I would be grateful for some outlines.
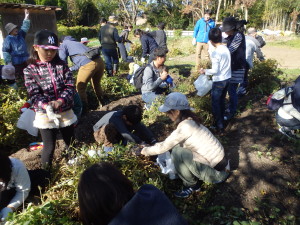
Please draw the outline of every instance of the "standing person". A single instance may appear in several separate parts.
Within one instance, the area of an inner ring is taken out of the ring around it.
[[[253,65],[254,53],[256,53],[257,58],[261,61],[265,60],[263,54],[261,50],[259,41],[255,38],[256,31],[254,32],[253,28],[249,28],[248,30],[248,34],[249,35],[245,36],[246,46],[246,62],[247,62],[246,66],[244,79],[243,83],[239,87],[237,92],[239,96],[241,96],[245,95],[247,90],[246,89],[248,85],[248,76],[249,70],[253,68]]]
[[[114,25],[116,25],[118,21],[117,20],[115,16],[110,16],[108,22],[105,18],[101,18],[100,21],[101,27],[99,33],[99,40],[101,44],[102,48],[102,53],[104,57],[105,61],[106,69],[108,76],[112,76],[117,74],[118,69],[119,59],[117,49],[117,42],[121,42],[121,39],[118,34],[118,30],[116,29]]]
[[[159,107],[159,111],[164,113],[178,126],[164,141],[156,143],[154,146],[146,147],[142,149],[141,154],[148,156],[161,154],[172,149],[171,157],[172,157],[176,171],[183,182],[185,187],[183,190],[175,193],[176,197],[184,198],[189,197],[192,193],[200,190],[202,181],[213,183],[219,183],[224,181],[229,175],[229,163],[225,157],[224,148],[215,136],[204,126],[200,122],[196,115],[192,112],[187,99],[186,96],[178,92],[173,92],[167,96],[163,105]]]
[[[145,68],[143,76],[143,84],[141,88],[142,96],[143,101],[146,103],[146,108],[150,108],[155,99],[164,93],[166,93],[169,91],[168,86],[167,80],[169,76],[166,68],[164,64],[166,60],[166,52],[165,48],[159,48],[161,47],[154,49],[153,58],[154,58],[152,62]]]
[[[125,29],[121,32],[120,37],[123,40],[119,43],[117,43],[118,45],[119,50],[121,57],[124,62],[128,62],[130,63],[134,61],[133,57],[132,56],[128,56],[127,51],[127,49],[125,45],[128,43],[128,44],[132,44],[132,43],[128,38],[129,34],[133,27],[132,25],[125,25],[124,28]]]
[[[35,127],[39,128],[44,146],[41,157],[43,168],[48,169],[51,167],[56,141],[57,132],[60,131],[64,141],[68,148],[74,139],[74,128],[73,124],[77,121],[77,119],[72,109],[74,102],[75,87],[73,75],[66,64],[59,57],[57,50],[59,49],[58,38],[53,32],[46,30],[42,30],[35,33],[34,41],[28,66],[24,69],[25,83],[30,99],[36,112],[34,123]]]
[[[23,163],[18,159],[9,157],[5,154],[0,152],[0,223],[4,221],[7,217],[9,213],[16,211],[18,207],[24,203],[28,196],[31,188],[31,183],[29,175],[27,170]]]
[[[213,114],[215,122],[213,126],[217,128],[217,133],[222,134],[224,131],[224,121],[225,103],[225,99],[229,83],[231,76],[231,58],[230,53],[227,47],[222,44],[222,31],[218,28],[212,28],[209,33],[209,39],[211,43],[215,48],[211,55],[212,65],[212,69],[201,69],[199,73],[207,75],[212,75],[213,84],[211,93],[212,109]]]
[[[78,70],[78,73],[76,83],[76,88],[82,102],[83,110],[83,114],[87,113],[88,109],[88,100],[86,92],[87,84],[91,81],[92,86],[97,97],[101,107],[104,103],[102,95],[103,95],[101,87],[101,80],[103,76],[104,72],[104,63],[100,55],[93,59],[89,59],[84,53],[91,49],[77,41],[71,36],[66,36],[61,38],[61,44],[59,50],[59,57],[67,63],[67,57],[69,56],[71,60],[74,64],[70,69],[72,71]]]
[[[243,27],[245,21],[238,21],[233,17],[228,17],[224,19],[222,27],[222,31],[225,32],[228,37],[226,38],[227,42],[227,46],[230,52],[231,56],[231,66],[232,76],[229,85],[228,89],[229,97],[229,107],[227,111],[227,115],[225,115],[224,119],[229,120],[235,116],[237,110],[238,100],[237,89],[240,83],[244,82],[244,77],[247,66],[246,57],[246,45],[244,33],[238,30]]]
[[[143,185],[135,194],[132,183],[127,177],[122,174],[120,170],[113,165],[107,162],[101,162],[91,166],[83,172],[80,178],[78,186],[78,194],[80,217],[84,225],[89,225],[93,224],[98,225],[180,225],[187,225],[187,223],[182,217],[167,196],[153,185],[147,184]]]
[[[198,20],[194,28],[193,40],[193,44],[196,45],[196,69],[198,70],[200,65],[202,50],[206,59],[209,59],[208,46],[208,34],[210,30],[211,29],[215,27],[215,22],[210,18],[212,13],[211,10],[207,9],[204,13],[204,17]]]
[[[150,32],[150,34],[155,40],[158,45],[158,47],[161,47],[166,49],[166,52],[168,52],[167,43],[167,38],[166,34],[164,30],[165,28],[165,24],[164,22],[160,22],[159,24],[158,22],[157,28],[158,26],[158,30]]]
[[[23,23],[20,30],[19,30],[17,25],[10,23],[6,24],[5,29],[7,31],[8,35],[5,39],[3,44],[3,48],[2,48],[4,60],[7,65],[13,65],[15,68],[15,72],[17,80],[18,79],[24,79],[23,70],[27,65],[26,61],[28,60],[29,55],[27,51],[27,46],[25,40],[26,35],[30,27],[29,12],[26,8],[25,10],[25,17],[23,21]]]
[[[134,32],[134,36],[139,38],[141,42],[142,46],[142,57],[141,59],[142,63],[146,63],[145,62],[147,55],[149,55],[148,63],[150,63],[153,61],[154,57],[154,50],[159,47],[155,40],[150,34],[143,31],[139,29],[135,29]]]

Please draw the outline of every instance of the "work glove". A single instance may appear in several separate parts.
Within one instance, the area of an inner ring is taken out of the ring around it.
[[[145,63],[145,58],[143,56],[141,59],[142,64],[143,63]]]
[[[193,46],[197,45],[196,44],[196,38],[193,38],[192,43]]]
[[[47,104],[46,111],[49,121],[55,121],[53,122],[57,125],[55,126],[59,126],[59,122],[58,118],[61,118],[61,115],[57,114],[54,113],[52,106],[48,105]]]
[[[29,12],[26,8],[25,11],[25,16],[24,20],[28,20],[29,16]]]
[[[2,209],[0,213],[1,222],[4,222],[8,215],[8,214],[13,212],[14,211],[10,208],[6,207]]]

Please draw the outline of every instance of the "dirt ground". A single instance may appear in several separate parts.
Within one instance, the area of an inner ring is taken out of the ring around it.
[[[211,203],[213,205],[221,205],[242,208],[254,217],[258,213],[255,209],[258,207],[258,203],[266,203],[271,207],[277,207],[282,215],[300,215],[300,200],[299,196],[300,182],[300,162],[299,149],[297,150],[294,143],[280,134],[274,120],[274,113],[267,110],[265,104],[266,98],[257,101],[250,106],[245,107],[237,117],[228,124],[225,136],[219,137],[225,148],[226,154],[231,160],[231,165],[232,173],[225,183],[219,184],[221,192],[217,192]],[[99,109],[92,111],[81,119],[75,130],[78,141],[90,144],[95,142],[93,135],[92,127],[107,111],[116,110],[126,105],[133,104],[137,104],[142,105],[141,96],[137,95],[126,98],[123,98],[113,102]],[[300,69],[299,60],[299,52],[288,51],[293,52],[294,56],[287,59],[284,56],[287,50],[280,49],[266,46],[263,50],[267,56],[278,59],[282,57],[281,65],[286,67],[293,66]],[[35,169],[40,167],[40,151],[29,152],[25,149],[23,149],[12,155],[23,160],[29,169]],[[150,127],[158,138],[162,141],[170,131],[170,125],[158,123]],[[58,156],[64,145],[60,139],[57,143],[57,154],[56,160],[61,160]],[[294,64],[287,60],[295,60]],[[247,102],[246,98],[241,100]]]

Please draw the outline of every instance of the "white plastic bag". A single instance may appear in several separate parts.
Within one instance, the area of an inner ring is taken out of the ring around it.
[[[212,88],[213,81],[208,79],[208,76],[203,74],[201,75],[200,75],[194,83],[194,85],[197,91],[197,95],[201,96],[205,96]]]
[[[33,122],[35,118],[35,112],[33,110],[29,109],[26,109],[21,115],[17,123],[17,127],[21,129],[26,130],[30,135],[34,136],[38,136],[38,128],[37,128],[33,126]]]
[[[159,165],[163,174],[169,174],[169,178],[172,180],[176,178],[176,172],[174,164],[171,158],[171,155],[169,151],[166,152],[158,155],[158,156],[156,160],[158,165]]]

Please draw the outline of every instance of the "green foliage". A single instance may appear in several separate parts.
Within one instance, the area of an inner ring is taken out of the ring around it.
[[[272,90],[276,90],[280,88],[280,81],[278,77],[282,74],[282,72],[278,67],[278,63],[276,60],[272,59],[268,59],[266,60],[261,62],[257,60],[254,63],[254,68],[250,71],[249,76],[249,89],[252,93],[257,94],[268,95],[274,91]]]
[[[24,137],[24,132],[16,127],[16,123],[20,115],[19,109],[25,102],[25,98],[23,94],[20,90],[18,91],[8,86],[1,86],[0,89],[1,94],[0,97],[0,149],[2,149],[9,145],[12,148],[19,144],[19,142],[23,141]]]
[[[80,26],[71,27],[58,24],[58,32],[59,36],[65,35],[66,36],[68,35],[73,37],[78,40],[80,40],[81,37],[93,38],[98,36],[99,28],[100,30],[99,26],[88,27]]]
[[[270,42],[269,41],[268,45],[273,46],[286,47],[296,48],[300,48],[300,38],[298,37],[296,38],[295,38],[291,40],[283,41],[285,40]]]
[[[89,1],[83,1],[79,6],[81,12],[80,16],[78,20],[78,24],[81,25],[85,26],[89,26],[98,24],[99,18],[99,12],[93,2]]]
[[[112,76],[114,77],[104,77],[101,82],[101,85],[103,89],[103,93],[113,99],[118,99],[122,97],[128,96],[133,93],[131,92],[136,92],[136,91],[135,87],[128,82],[125,78],[121,78],[117,76]]]

